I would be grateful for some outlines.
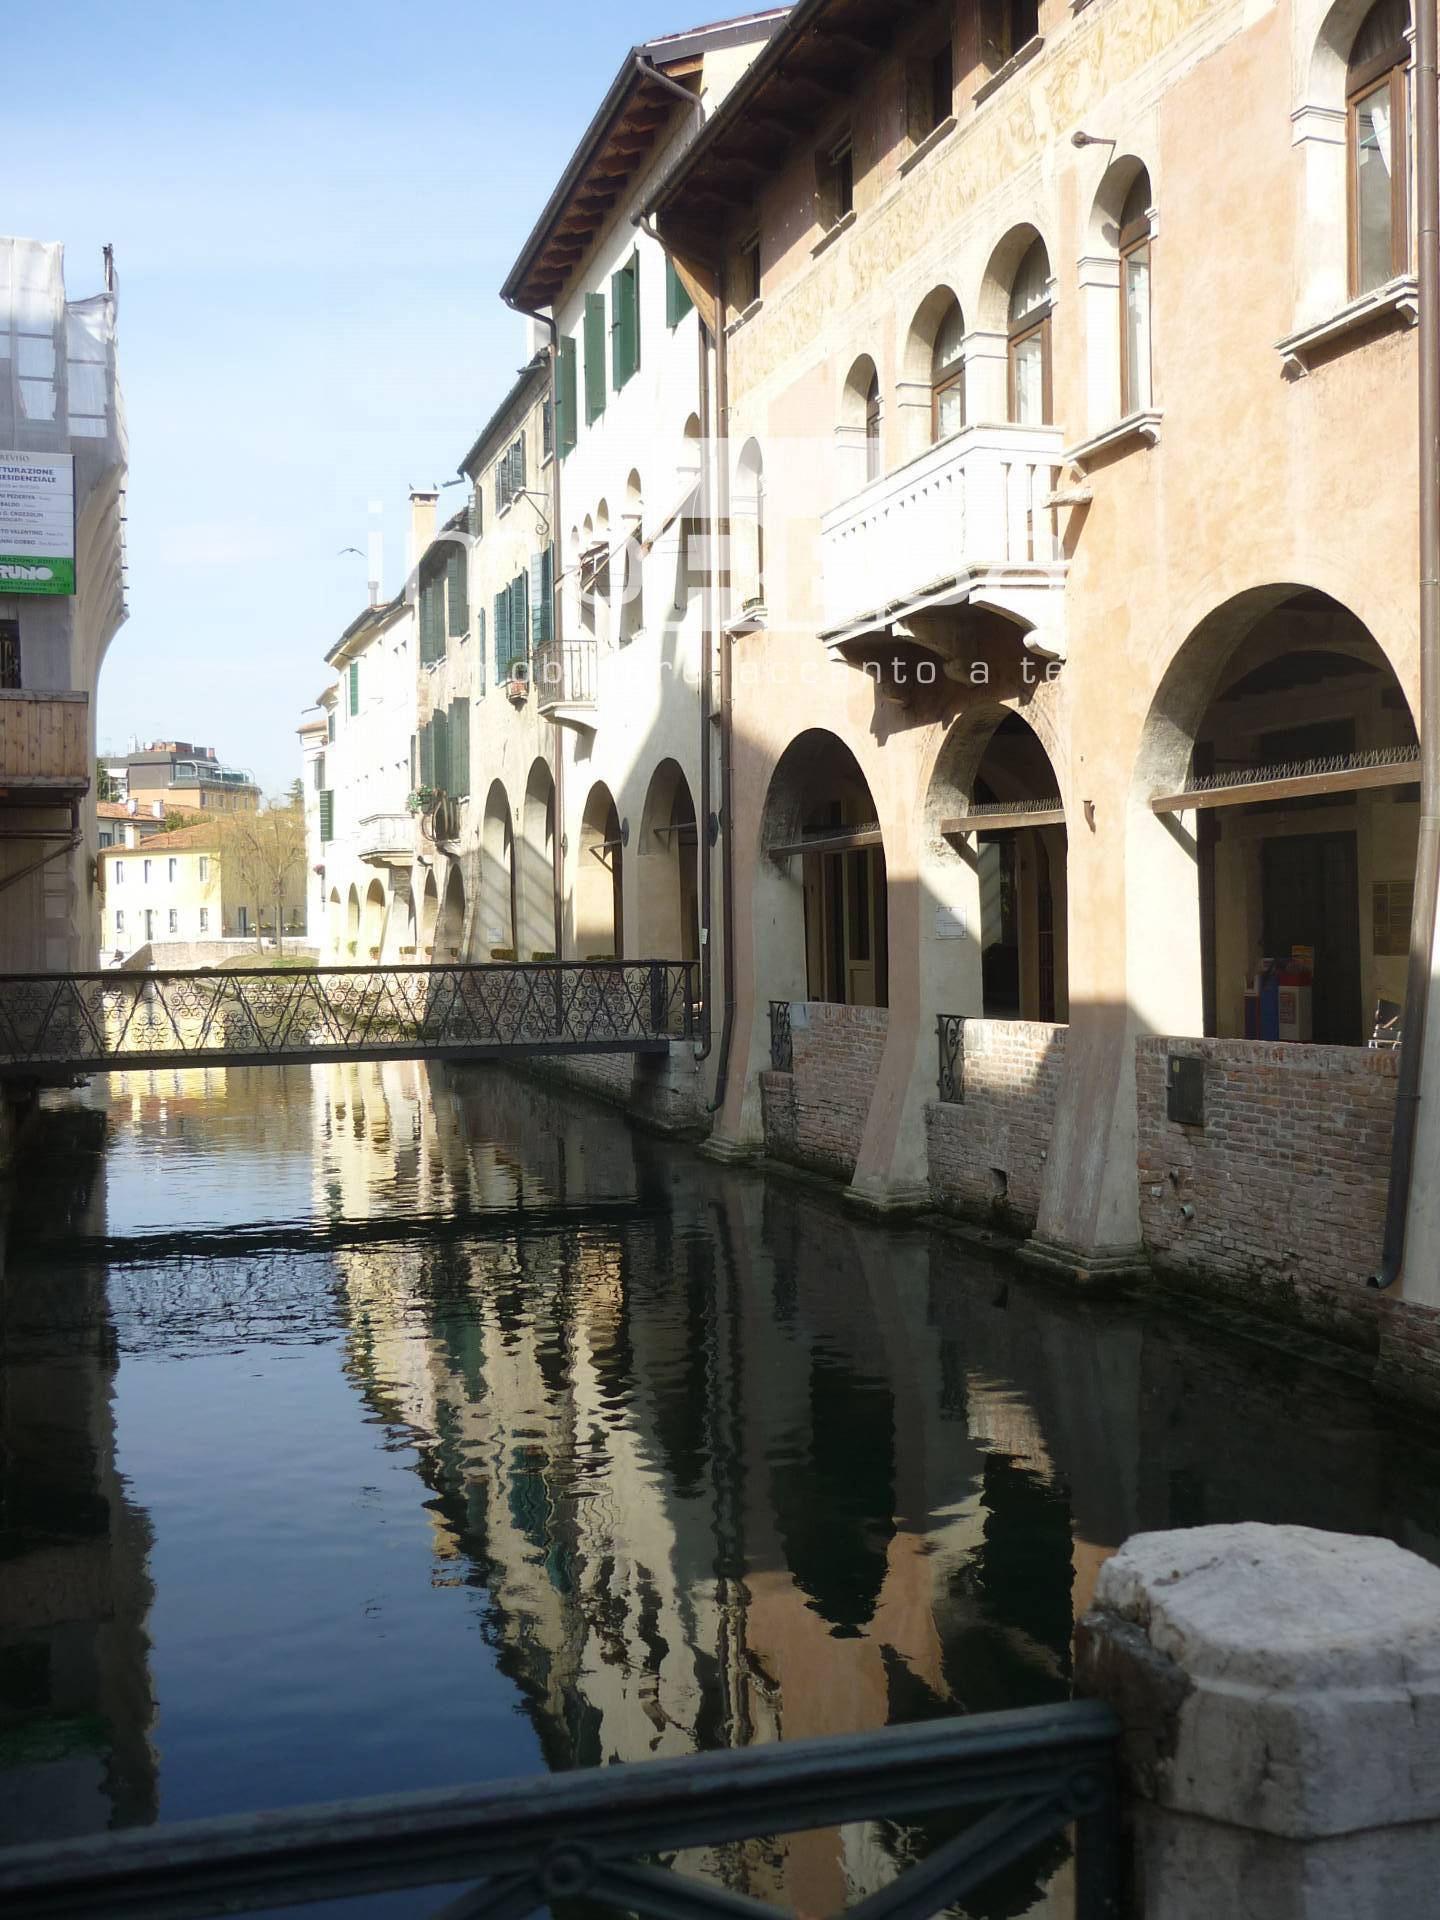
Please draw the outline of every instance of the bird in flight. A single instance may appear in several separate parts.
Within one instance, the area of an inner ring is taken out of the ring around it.
[[[338,551],[337,558],[346,554],[354,554],[358,557],[365,557],[361,550],[349,546]]]

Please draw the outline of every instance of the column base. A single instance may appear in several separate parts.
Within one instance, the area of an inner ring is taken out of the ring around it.
[[[1077,1286],[1103,1286],[1147,1279],[1151,1271],[1149,1260],[1142,1245],[1081,1249],[1034,1236],[1017,1249],[1017,1258],[1038,1270],[1061,1276]]]
[[[707,1159],[727,1165],[753,1165],[764,1156],[764,1142],[747,1143],[711,1133],[697,1148],[698,1153]]]
[[[910,1215],[929,1210],[934,1205],[928,1186],[889,1184],[878,1179],[845,1187],[843,1198],[847,1204],[869,1215],[879,1218]]]

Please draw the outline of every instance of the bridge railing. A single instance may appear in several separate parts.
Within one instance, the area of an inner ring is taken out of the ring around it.
[[[772,1849],[738,1843],[869,1822],[875,1843],[856,1857],[883,1863],[880,1887],[850,1909],[856,1920],[914,1920],[955,1909],[970,1894],[1006,1876],[995,1911],[1026,1912],[1070,1853],[1065,1832],[1073,1828],[1074,1920],[1114,1920],[1120,1910],[1117,1715],[1101,1702],[1077,1701],[1046,1707],[954,1718],[848,1736],[767,1744],[696,1756],[580,1770],[535,1779],[189,1822],[0,1852],[0,1905],[18,1920],[112,1920],[139,1913],[183,1920],[405,1889],[469,1887],[458,1899],[409,1900],[409,1914],[513,1920],[576,1902],[654,1920],[783,1920],[778,1906],[740,1891],[768,1889],[778,1880]],[[655,1863],[686,1851],[704,1878]]]
[[[120,1069],[190,1062],[244,1064],[335,1059],[661,1050],[694,1034],[697,967],[693,962],[617,961],[527,964],[352,967],[0,976],[0,1074]]]

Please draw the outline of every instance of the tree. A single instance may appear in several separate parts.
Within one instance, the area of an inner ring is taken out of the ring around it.
[[[274,906],[277,953],[283,952],[284,903],[296,880],[303,884],[306,854],[303,809],[286,801],[272,802],[262,812],[229,814],[219,824],[221,862],[255,906],[256,945],[261,945],[261,920],[263,906]]]
[[[103,763],[97,758],[96,765],[96,797],[98,802],[110,802],[116,798],[113,782]]]
[[[304,788],[302,780],[297,776],[292,782],[288,794],[287,805],[303,812],[304,802]]]

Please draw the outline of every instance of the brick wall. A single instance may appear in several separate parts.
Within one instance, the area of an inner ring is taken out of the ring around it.
[[[767,1153],[846,1178],[852,1176],[888,1033],[887,1009],[798,1002],[792,1018],[792,1073],[788,1076],[762,1075],[761,1091]],[[789,1101],[774,1083],[787,1077],[792,1082]]]
[[[1157,1268],[1257,1309],[1304,1322],[1329,1334],[1372,1349],[1376,1341],[1376,1296],[1364,1285],[1380,1254],[1389,1165],[1398,1056],[1360,1049],[1150,1037],[1137,1045],[1138,1157],[1142,1238]],[[1167,1058],[1172,1051],[1205,1059],[1204,1127],[1185,1127],[1167,1120]]]
[[[708,1109],[708,1094],[701,1064],[695,1060],[688,1043],[676,1042],[668,1055],[635,1056],[625,1053],[569,1056],[553,1059],[533,1058],[521,1065],[542,1079],[575,1087],[625,1110],[630,1115],[661,1131],[690,1134],[709,1132],[713,1119]]]
[[[1015,1226],[1033,1226],[1038,1209],[1067,1034],[1066,1027],[1030,1022],[970,1019],[964,1025],[956,1072],[964,1101],[953,1103],[932,1102],[926,1113],[930,1193],[937,1205],[965,1214],[997,1215]]]

